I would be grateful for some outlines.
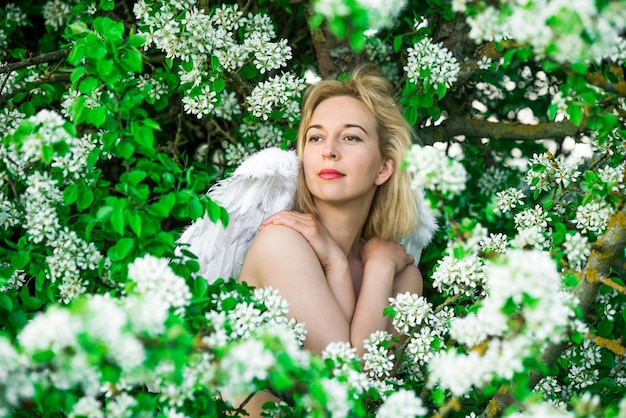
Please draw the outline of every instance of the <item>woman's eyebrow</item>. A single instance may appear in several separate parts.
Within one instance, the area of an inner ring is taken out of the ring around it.
[[[366,129],[362,126],[358,124],[349,124],[344,124],[344,128],[357,128],[369,135],[369,134]],[[306,129],[305,134],[311,129],[323,129],[322,125],[317,124],[313,124],[315,125],[311,125]]]

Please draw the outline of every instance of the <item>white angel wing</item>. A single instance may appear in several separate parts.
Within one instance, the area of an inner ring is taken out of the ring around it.
[[[400,239],[399,242],[404,246],[407,253],[413,255],[415,266],[419,263],[423,250],[430,242],[435,232],[438,228],[435,216],[428,204],[424,199],[422,189],[415,192],[418,214],[418,225],[414,231],[407,237]]]
[[[207,193],[214,201],[227,210],[230,219],[227,228],[220,223],[214,223],[206,216],[197,220],[185,230],[178,241],[177,254],[181,254],[182,247],[198,256],[200,267],[199,274],[206,278],[210,283],[219,278],[227,279],[238,276],[246,252],[260,225],[267,217],[282,210],[291,208],[295,192],[299,170],[299,160],[294,151],[285,151],[278,148],[267,148],[248,157],[234,172],[231,176],[215,184]]]

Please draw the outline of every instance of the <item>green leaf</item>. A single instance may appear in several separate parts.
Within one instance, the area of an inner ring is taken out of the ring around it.
[[[132,170],[128,175],[128,180],[130,184],[136,185],[142,181],[147,177],[147,173],[145,171],[137,170]]]
[[[439,100],[440,100],[444,97],[447,92],[447,88],[445,84],[440,83],[437,87],[437,95]]]
[[[543,209],[547,211],[548,210],[554,205],[554,201],[552,200],[548,200],[543,203]]]
[[[612,322],[605,319],[603,319],[598,323],[597,328],[597,334],[602,337],[606,338],[610,337],[613,330],[614,326]]]
[[[212,90],[216,92],[216,93],[220,93],[223,89],[224,90],[226,84],[223,78],[216,78],[213,84],[213,86]]]
[[[104,59],[107,55],[107,49],[101,44],[91,44],[86,50],[85,55],[89,58],[93,60],[97,60]]]
[[[117,255],[122,259],[127,257],[135,246],[135,243],[133,239],[127,237],[119,239],[115,246],[117,251]]]
[[[587,65],[581,62],[574,62],[576,63],[572,63],[571,66],[572,70],[577,73],[583,75],[587,73]]]
[[[67,60],[70,64],[75,65],[77,65],[82,61],[85,56],[85,48],[83,44],[76,44],[72,49],[68,55]]]
[[[92,123],[95,127],[100,127],[106,122],[107,116],[107,109],[103,106],[100,106],[87,110],[87,122]]]
[[[133,154],[135,150],[135,148],[131,143],[122,141],[123,142],[119,142],[116,146],[118,156],[125,159],[130,159]]]
[[[77,184],[70,184],[63,190],[64,202],[66,205],[70,205],[76,201],[77,199],[78,193],[78,189],[76,185]]]
[[[187,206],[189,217],[192,219],[196,219],[201,217],[204,213],[204,208],[199,199],[195,196],[193,196],[189,201]]]
[[[571,122],[576,125],[580,125],[582,121],[584,115],[583,113],[583,109],[578,105],[574,104],[570,104],[567,109],[567,113],[569,114]]]
[[[114,208],[113,207],[113,211],[110,217],[110,222],[112,227],[114,231],[123,236],[125,225],[124,212],[124,208],[119,206]]]
[[[70,76],[70,82],[71,80],[73,86],[75,86],[78,80],[83,76],[86,71],[86,70],[84,66],[77,66],[72,72]]]
[[[114,0],[100,0],[100,7],[102,10],[109,11],[113,10],[115,5]]]
[[[141,54],[136,49],[132,48],[126,48],[122,54],[122,61],[131,72],[140,73],[143,67],[143,63]]]
[[[129,225],[134,233],[138,236],[142,236],[143,226],[143,219],[139,213],[133,212],[134,213],[130,213],[128,217],[128,221]]]
[[[405,108],[404,112],[404,116],[407,121],[412,127],[417,121],[418,114],[417,109],[415,106],[410,105]]]
[[[397,52],[401,49],[403,40],[403,35],[398,35],[394,37],[393,44],[394,52]]]
[[[109,206],[101,206],[98,210],[96,214],[96,218],[99,222],[103,222],[110,218],[114,210],[113,207]]]
[[[365,45],[365,36],[362,31],[355,31],[351,32],[349,37],[352,48],[357,52],[361,51],[364,49]]]
[[[124,32],[124,26],[122,22],[119,22],[107,17],[98,17],[94,19],[93,25],[95,30],[102,35],[105,39],[114,43],[118,43],[122,41]]]
[[[54,152],[53,147],[50,145],[46,144],[42,146],[42,161],[47,164],[51,164],[53,156]]]
[[[79,87],[79,91],[84,94],[89,95],[96,89],[97,89],[99,85],[99,81],[95,78],[91,76],[87,76],[80,82]]]
[[[76,205],[77,209],[81,211],[87,208],[93,203],[94,199],[94,195],[92,191],[88,189],[84,188],[84,190],[83,188],[79,194],[78,192],[78,198],[76,202]]]
[[[11,297],[4,293],[0,293],[0,307],[9,312],[13,310],[13,301]]]
[[[141,36],[131,33],[128,38],[127,43],[128,46],[133,47],[138,47],[143,45],[146,41],[146,39]]]
[[[254,65],[250,64],[249,64],[242,68],[242,69],[240,73],[241,77],[245,79],[253,79],[257,76],[258,72],[258,71]]]
[[[220,218],[220,206],[212,200],[208,200],[206,204],[206,208],[209,219],[214,223],[216,223]]]

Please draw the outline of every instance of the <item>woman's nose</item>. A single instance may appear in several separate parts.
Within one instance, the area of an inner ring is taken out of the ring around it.
[[[322,150],[322,155],[324,158],[331,159],[336,159],[338,156],[338,152],[336,146],[335,140],[331,139],[327,139],[329,140],[325,141],[324,146]]]

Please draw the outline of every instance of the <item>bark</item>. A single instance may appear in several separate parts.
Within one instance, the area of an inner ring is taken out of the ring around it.
[[[549,123],[528,124],[512,122],[497,122],[452,116],[438,125],[417,129],[417,133],[425,145],[431,145],[437,142],[446,142],[456,136],[462,136],[473,138],[484,138],[504,140],[526,140],[559,139],[569,136],[574,136],[583,130],[583,126],[577,126],[568,121]]]

